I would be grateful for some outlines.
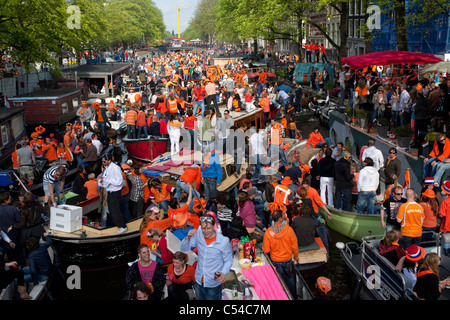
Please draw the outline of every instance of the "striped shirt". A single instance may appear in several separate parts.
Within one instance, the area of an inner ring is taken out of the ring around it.
[[[49,183],[53,184],[58,181],[62,181],[62,177],[58,179],[55,177],[55,173],[59,166],[53,166],[44,173],[43,180],[44,183]],[[66,171],[67,174],[67,170],[68,171],[66,167],[64,167]]]

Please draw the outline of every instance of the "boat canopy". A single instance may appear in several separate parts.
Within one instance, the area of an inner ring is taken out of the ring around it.
[[[434,64],[442,61],[442,59],[432,54],[421,53],[417,52],[399,51],[383,51],[381,52],[373,52],[365,54],[355,56],[345,57],[341,58],[342,63],[347,65],[355,69],[362,69],[368,66],[372,65],[376,65],[381,66],[393,64],[417,64],[421,65],[426,64]]]

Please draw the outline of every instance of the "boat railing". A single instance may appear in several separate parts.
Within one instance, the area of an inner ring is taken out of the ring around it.
[[[406,293],[410,285],[400,271],[396,270],[394,265],[390,262],[378,252],[378,246],[374,245],[369,242],[364,241],[361,246],[362,248],[362,258],[359,272],[362,280],[365,282],[366,287],[370,290],[375,290],[382,299],[387,300],[396,299],[394,300],[404,299],[408,299]]]
[[[314,295],[305,280],[301,274],[299,269],[295,266],[293,262],[291,262],[293,266],[291,266],[295,273],[295,280],[297,296],[302,300],[312,300],[314,299]]]

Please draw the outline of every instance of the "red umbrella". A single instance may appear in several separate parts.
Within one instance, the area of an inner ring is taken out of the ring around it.
[[[432,54],[419,53],[415,52],[401,51],[384,51],[382,52],[373,52],[366,54],[348,57],[341,58],[342,63],[346,64],[355,69],[361,69],[371,65],[377,65],[402,64],[433,64],[442,61],[442,59]]]

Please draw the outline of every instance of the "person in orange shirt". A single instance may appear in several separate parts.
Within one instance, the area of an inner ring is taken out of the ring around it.
[[[290,291],[293,297],[297,296],[294,278],[292,276],[291,269],[292,257],[296,263],[299,263],[299,255],[297,238],[293,229],[289,225],[288,221],[281,210],[275,210],[272,214],[273,225],[267,229],[264,235],[262,250],[266,253],[270,253],[270,258],[273,264],[282,277]]]
[[[173,263],[169,265],[167,270],[166,285],[168,289],[168,300],[193,300],[189,297],[192,293],[193,284],[195,283],[195,268],[191,265],[187,264],[188,260],[188,256],[185,252],[178,251],[173,254]]]
[[[45,140],[44,147],[43,145],[43,150],[44,158],[48,160],[49,163],[56,161],[58,159],[57,150],[57,146],[51,141],[50,137],[46,137]]]
[[[144,139],[148,137],[147,125],[146,118],[145,108],[146,107],[142,106],[137,114],[136,127],[137,125],[137,138],[140,139],[141,139],[141,133],[143,130],[144,135]]]
[[[323,137],[319,131],[319,128],[317,127],[316,126],[313,130],[313,132],[311,132],[305,148],[306,150],[311,144],[312,148],[320,148],[325,142]]]
[[[86,198],[86,200],[89,200],[99,196],[98,186],[95,174],[93,173],[91,173],[88,175],[88,179],[83,186],[85,189],[87,193]]]
[[[201,177],[202,173],[200,168],[198,164],[194,164],[190,167],[186,168],[184,172],[177,181],[176,188],[174,196],[175,199],[179,199],[182,191],[189,193],[189,185],[195,183],[195,189],[192,189],[194,199],[200,199],[200,195],[199,190],[201,182]],[[192,211],[193,206],[193,202],[189,204],[189,211]]]
[[[424,209],[422,207],[419,203],[415,202],[415,193],[413,189],[409,188],[406,191],[406,196],[407,202],[401,205],[399,209],[396,217],[397,221],[401,224],[401,228],[402,238],[399,243],[402,248],[406,250],[409,246],[413,244],[420,245],[422,235],[422,231],[423,221],[425,217]]]
[[[170,217],[162,220],[159,219],[160,211],[159,207],[155,205],[150,205],[146,210],[142,222],[140,226],[140,244],[147,244],[148,247],[151,248],[153,244],[153,240],[148,237],[147,234],[150,229],[159,229],[162,231],[164,231],[170,227],[171,227],[174,222],[174,218]]]
[[[448,218],[450,215],[450,181],[446,181],[441,187],[442,191],[447,194],[447,197],[441,202],[439,211],[440,225],[440,232],[445,233],[450,231],[450,218]],[[448,249],[445,250],[448,251]]]
[[[13,169],[17,171],[19,170],[20,164],[18,161],[17,152],[17,145],[21,144],[20,143],[20,141],[16,143],[14,152],[12,153],[11,157],[13,165]]]
[[[152,204],[156,205],[164,210],[165,214],[167,214],[169,207],[169,202],[172,198],[171,193],[175,191],[175,188],[167,184],[163,183],[162,183],[157,179],[155,179],[151,181],[150,186],[151,184],[150,191],[150,199]]]
[[[66,148],[72,152],[73,152],[72,137],[72,129],[70,128],[66,128],[64,138],[63,136],[63,141]]]
[[[72,162],[73,161],[73,157],[72,154],[65,144],[62,142],[61,141],[58,145],[57,150],[57,156],[59,160],[60,164],[68,164]]]
[[[186,224],[187,223],[197,230],[200,225],[200,221],[198,215],[192,214],[189,212],[193,210],[188,209],[191,207],[192,209],[192,194],[193,188],[189,183],[188,185],[189,189],[188,196],[186,203],[180,207],[180,203],[178,199],[174,198],[169,202],[168,217],[172,217],[175,220],[182,221]],[[182,219],[177,215],[182,215],[187,216]],[[185,228],[185,225],[179,227]],[[174,235],[178,236],[177,234]],[[186,231],[185,233],[189,230]]]
[[[30,145],[34,153],[35,158],[38,159],[44,158],[43,157],[43,151],[42,149],[44,144],[44,140],[39,137],[39,133],[37,132],[33,132],[31,135],[32,140],[30,141]]]
[[[127,126],[127,138],[130,139],[136,139],[136,129],[137,113],[132,106],[129,106],[127,111],[124,116],[124,121],[126,122]]]

